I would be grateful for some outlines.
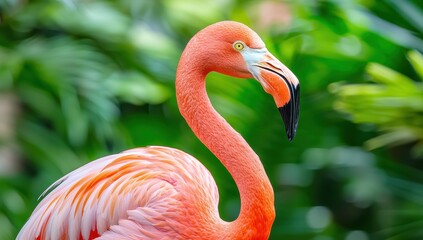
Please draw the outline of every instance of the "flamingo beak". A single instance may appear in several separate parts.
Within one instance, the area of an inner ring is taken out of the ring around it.
[[[284,122],[287,136],[290,142],[295,136],[298,124],[299,115],[300,89],[299,82],[295,75],[283,64],[265,49],[253,49],[249,48],[242,52],[245,61],[246,61],[248,70],[261,84],[266,92],[272,95]]]

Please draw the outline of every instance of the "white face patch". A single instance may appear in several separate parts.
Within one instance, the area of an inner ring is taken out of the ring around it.
[[[253,65],[258,63],[263,60],[263,55],[269,51],[265,48],[257,49],[249,48],[248,46],[244,46],[244,49],[241,51],[240,52],[242,55],[248,66],[249,65]]]
[[[264,60],[264,57],[267,52],[268,54],[268,50],[265,48],[255,49],[247,47],[249,46],[244,46],[244,49],[240,52],[244,59],[246,63],[248,69],[255,79],[259,81],[262,84],[266,85],[265,81],[262,81],[260,77],[259,70],[257,66],[260,62]]]

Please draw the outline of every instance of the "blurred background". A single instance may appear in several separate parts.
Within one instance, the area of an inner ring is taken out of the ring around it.
[[[214,106],[246,139],[261,158],[274,188],[277,215],[270,239],[355,240],[386,239],[423,239],[423,56],[423,0],[298,0],[294,1],[212,0],[131,0],[109,1],[67,0],[0,0],[0,239],[13,239],[36,205],[43,190],[64,174],[96,158],[137,146],[160,145],[182,149],[199,159],[211,172],[216,180],[221,195],[220,210],[222,218],[229,221],[237,218],[240,203],[237,189],[231,177],[213,155],[197,140],[180,115],[175,101],[174,82],[177,63],[187,41],[199,30],[212,23],[227,19],[243,22],[258,32],[267,44],[267,48],[296,74],[301,83],[301,112],[297,136],[292,143],[287,142],[281,118],[271,97],[265,93],[256,81],[235,79],[215,74],[209,74],[207,87]]]

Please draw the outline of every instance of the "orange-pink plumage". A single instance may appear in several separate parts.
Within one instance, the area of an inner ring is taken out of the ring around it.
[[[225,21],[208,26],[193,37],[182,54],[176,77],[176,96],[181,113],[198,138],[209,148],[228,170],[233,177],[239,189],[241,198],[241,209],[239,217],[234,222],[226,222],[221,219],[218,212],[218,191],[213,178],[207,169],[197,160],[188,154],[175,149],[164,147],[152,147],[138,148],[101,158],[85,165],[64,176],[47,189],[43,195],[50,191],[42,200],[18,235],[17,239],[205,239],[268,239],[275,215],[273,191],[270,182],[258,157],[241,136],[213,109],[205,90],[205,77],[209,72],[214,71],[233,76],[247,78],[254,77],[259,81],[267,92],[273,96],[284,120],[289,138],[294,137],[298,119],[298,81],[291,71],[270,54],[257,34],[243,24],[229,21]]]

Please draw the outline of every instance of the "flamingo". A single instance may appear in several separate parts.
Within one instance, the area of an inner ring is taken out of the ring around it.
[[[239,78],[254,78],[259,81],[266,92],[272,95],[284,121],[287,137],[291,141],[295,135],[299,116],[299,82],[293,73],[267,50],[264,43],[256,33],[244,24],[231,21],[223,21],[211,25],[198,32],[188,43],[182,54],[176,73],[176,97],[180,112],[195,134],[223,164],[234,179],[239,190],[241,201],[240,213],[236,220],[228,222],[221,219],[218,212],[218,204],[219,198],[217,186],[210,172],[196,159],[183,151],[167,147],[153,146],[133,149],[95,160],[69,173],[54,183],[42,194],[43,198],[19,233],[16,239],[100,239],[104,240],[123,239],[268,239],[275,216],[273,189],[259,158],[244,139],[215,111],[207,96],[205,85],[206,74],[213,71]]]

